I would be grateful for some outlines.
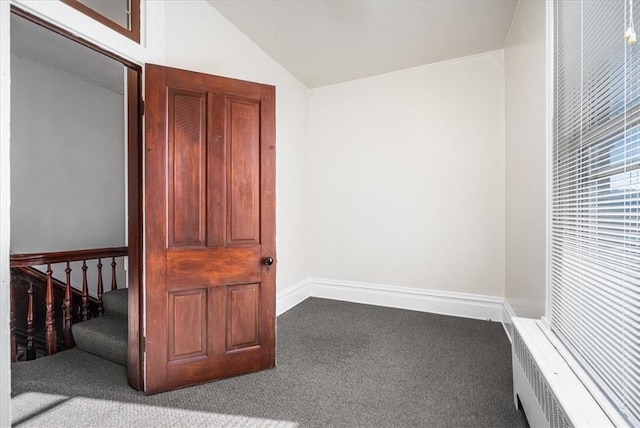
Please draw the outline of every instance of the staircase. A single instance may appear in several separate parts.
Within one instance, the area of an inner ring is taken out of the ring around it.
[[[43,355],[52,355],[60,351],[77,347],[84,351],[112,361],[123,366],[127,366],[128,336],[128,288],[118,289],[116,258],[127,258],[128,247],[103,248],[42,253],[11,254],[12,279],[10,285],[10,298],[11,362],[31,360]],[[110,291],[104,293],[103,260],[111,267]],[[81,289],[72,285],[72,273],[75,268],[81,271]],[[97,268],[92,275],[96,280],[95,287],[90,287],[87,262]],[[61,275],[63,270],[67,281],[57,280]]]
[[[127,363],[128,333],[128,289],[118,289],[104,293],[102,297],[104,310],[104,315],[96,318],[73,325],[72,330],[76,346],[84,351],[101,357],[126,367]]]

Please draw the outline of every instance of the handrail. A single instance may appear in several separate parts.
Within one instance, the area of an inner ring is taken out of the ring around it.
[[[101,258],[120,257],[128,255],[128,247],[109,247],[102,248],[79,250],[38,253],[10,254],[10,267],[26,267],[66,262],[89,260]]]

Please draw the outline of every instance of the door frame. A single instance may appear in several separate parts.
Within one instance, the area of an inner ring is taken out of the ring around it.
[[[14,14],[121,63],[127,70],[126,124],[127,128],[127,211],[128,221],[128,314],[128,330],[127,379],[130,386],[137,390],[143,390],[144,368],[144,349],[142,324],[143,310],[142,285],[143,276],[143,199],[143,151],[142,121],[143,115],[142,84],[143,69],[141,65],[126,59],[24,10],[12,3],[10,11]]]

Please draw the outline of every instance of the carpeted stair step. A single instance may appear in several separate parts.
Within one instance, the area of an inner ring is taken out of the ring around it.
[[[126,318],[115,316],[107,315],[76,324],[72,326],[73,336],[77,347],[83,350],[114,362],[124,366],[127,366],[128,328],[128,322]],[[104,297],[110,293],[105,293]]]
[[[127,319],[128,309],[128,289],[126,288],[105,292],[102,297],[103,301],[103,307],[106,315]]]

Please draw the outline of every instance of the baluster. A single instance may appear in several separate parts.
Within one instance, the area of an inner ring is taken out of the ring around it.
[[[34,346],[34,335],[35,331],[34,322],[34,310],[33,289],[33,285],[30,281],[29,286],[27,293],[28,295],[27,326],[27,341],[26,360],[32,360],[36,358],[36,350]]]
[[[98,315],[101,316],[103,315],[103,304],[102,300],[103,290],[103,284],[102,269],[103,265],[101,261],[101,257],[100,259],[99,257],[97,266],[98,270],[98,281],[97,285],[98,301]]]
[[[65,349],[72,349],[75,345],[72,333],[72,323],[73,309],[72,304],[73,302],[72,297],[71,274],[72,270],[69,262],[67,262],[65,271],[66,275],[66,282],[64,302],[64,325],[65,345]]]
[[[46,272],[47,276],[46,303],[46,347],[48,355],[54,355],[57,351],[57,334],[55,326],[55,319],[54,296],[52,274],[51,266],[48,263]]]
[[[11,337],[10,335],[11,345],[11,361],[16,362],[18,358],[17,345],[16,337],[15,332],[15,310],[14,291],[13,282],[10,282],[10,331]]]
[[[116,290],[117,288],[116,268],[117,263],[116,265],[115,257],[112,257],[112,260],[111,265],[112,269],[111,276],[112,274],[111,286],[111,290]]]
[[[87,269],[86,260],[83,260],[82,271],[83,271],[82,294],[82,320],[87,322],[88,318],[89,293],[88,292]]]

